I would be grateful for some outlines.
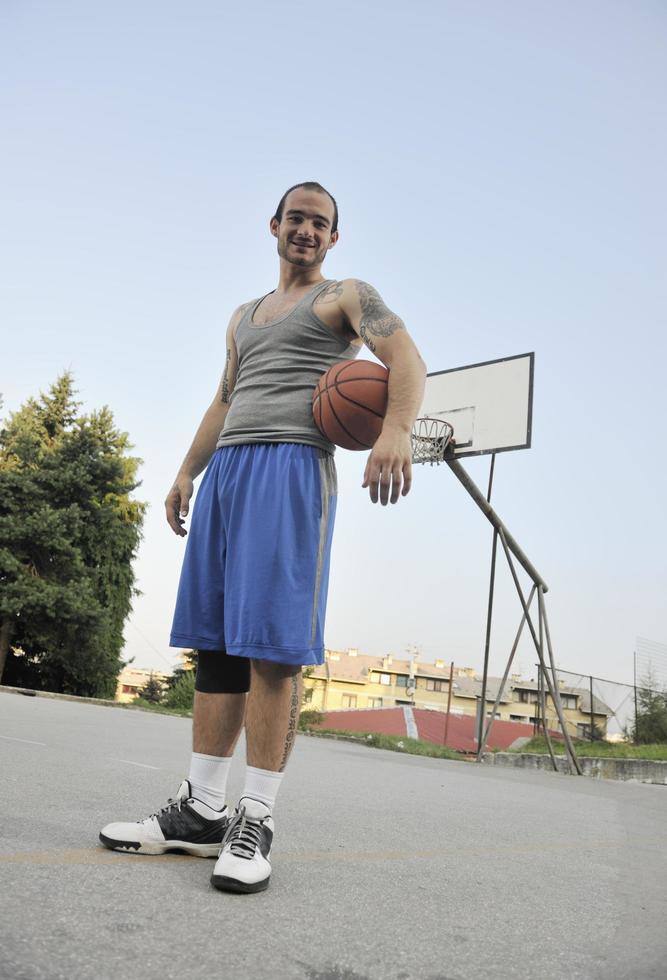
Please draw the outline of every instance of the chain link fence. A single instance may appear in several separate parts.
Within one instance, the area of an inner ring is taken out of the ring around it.
[[[647,677],[638,677],[637,684],[626,684],[601,678],[588,674],[556,669],[556,678],[567,732],[572,738],[594,741],[602,739],[613,742],[633,738],[636,726],[636,719],[646,701],[648,695],[665,699],[665,687],[647,687]],[[557,736],[563,734],[548,682],[537,664],[538,680],[535,686],[535,706],[534,729],[537,735],[545,725],[549,732]]]

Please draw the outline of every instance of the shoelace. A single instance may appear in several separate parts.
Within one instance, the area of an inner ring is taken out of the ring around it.
[[[146,820],[150,820],[154,817],[158,818],[161,814],[166,813],[176,807],[179,812],[181,811],[182,804],[186,802],[185,798],[181,797],[177,799],[169,798],[166,805],[154,813],[149,816]]]
[[[262,823],[246,817],[245,808],[242,808],[235,816],[229,826],[223,847],[228,845],[230,850],[234,855],[247,859],[252,859],[257,848],[259,847]]]

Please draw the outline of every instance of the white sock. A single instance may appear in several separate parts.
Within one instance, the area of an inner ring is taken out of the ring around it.
[[[219,757],[193,752],[191,758],[189,777],[193,797],[205,803],[215,810],[222,810],[225,804],[226,784],[233,757]]]
[[[247,766],[244,787],[241,798],[249,797],[262,803],[272,811],[284,773],[265,770]]]

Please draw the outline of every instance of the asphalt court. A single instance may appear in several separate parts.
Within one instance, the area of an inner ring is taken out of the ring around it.
[[[214,862],[176,854],[154,857],[116,854],[97,845],[99,827],[112,820],[137,820],[163,805],[186,773],[190,746],[190,720],[139,712],[0,692],[0,771],[4,790],[0,804],[0,977],[16,980],[79,978],[261,977],[290,980],[459,980],[481,976],[530,978],[664,978],[667,973],[667,795],[666,788],[518,771],[400,755],[348,743],[300,736],[278,799],[272,885],[267,892],[252,896],[223,895],[208,884]],[[234,802],[242,779],[242,745],[232,771],[229,802]]]

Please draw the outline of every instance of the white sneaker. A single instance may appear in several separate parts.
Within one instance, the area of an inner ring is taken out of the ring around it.
[[[122,851],[156,855],[172,850],[180,850],[196,856],[215,857],[219,853],[222,841],[230,821],[229,812],[226,806],[220,811],[214,810],[206,804],[192,797],[190,783],[185,779],[181,784],[175,799],[170,799],[165,807],[139,822],[131,823],[112,823],[105,826],[99,836],[102,843],[108,848]]]
[[[262,803],[246,796],[241,799],[234,813],[222,843],[222,847],[210,882],[219,890],[247,893],[261,891],[268,887],[271,872],[270,855],[274,830],[274,824],[269,808]]]

